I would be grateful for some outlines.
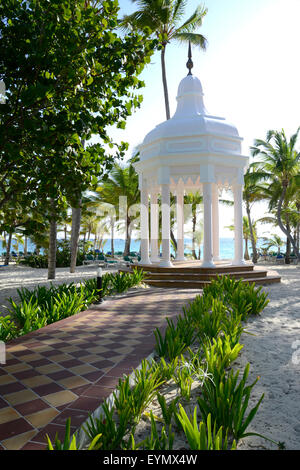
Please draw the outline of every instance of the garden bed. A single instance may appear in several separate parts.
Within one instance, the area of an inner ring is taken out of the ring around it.
[[[63,445],[57,440],[53,445],[48,441],[49,448],[91,448],[105,450],[163,450],[182,449],[201,450],[208,449],[212,450],[237,448],[240,440],[256,434],[247,432],[247,428],[254,418],[263,399],[263,394],[250,408],[249,403],[253,389],[259,378],[248,384],[249,364],[242,371],[234,370],[233,366],[243,347],[239,342],[249,315],[259,315],[268,303],[267,294],[255,286],[226,278],[222,278],[214,282],[190,303],[177,318],[176,324],[169,320],[164,336],[159,330],[155,330],[156,342],[156,350],[153,356],[142,362],[141,366],[130,375],[120,379],[118,387],[97,411],[88,420],[71,441],[68,431],[69,422],[67,423],[66,438]],[[262,436],[274,445],[285,446],[271,440],[266,436]]]

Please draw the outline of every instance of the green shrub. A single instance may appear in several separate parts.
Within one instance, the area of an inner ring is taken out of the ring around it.
[[[183,407],[180,404],[180,409],[178,414],[178,418],[180,422],[184,433],[188,441],[191,450],[228,450],[228,430],[227,428],[224,436],[223,431],[223,426],[218,427],[215,422],[213,430],[211,424],[211,415],[207,414],[207,419],[203,422],[198,423],[197,416],[197,407],[194,408],[193,416],[189,418],[186,413]],[[234,440],[231,449],[236,449],[236,443]]]
[[[258,402],[249,412],[246,417],[251,392],[258,380],[258,378],[250,385],[246,386],[246,381],[248,377],[250,364],[247,364],[244,370],[243,377],[238,384],[239,370],[235,373],[232,369],[228,375],[217,373],[213,375],[213,382],[209,381],[205,382],[202,392],[203,396],[198,398],[198,403],[203,419],[207,420],[209,413],[217,427],[225,426],[233,436],[237,440],[250,435],[258,435],[254,433],[246,433],[246,430],[256,414],[264,396],[263,394]]]
[[[10,315],[3,317],[0,314],[0,341],[4,341],[5,342],[10,340],[18,336],[18,329],[16,325],[12,320]]]

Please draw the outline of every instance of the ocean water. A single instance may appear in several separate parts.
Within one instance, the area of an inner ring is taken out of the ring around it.
[[[234,255],[234,238],[220,238],[220,259],[232,259]],[[124,251],[125,241],[124,239],[118,239],[118,238],[114,240],[114,248],[115,252]],[[139,252],[140,246],[140,240],[131,240],[131,251]],[[185,253],[190,253],[192,243],[191,239],[185,238]],[[111,247],[111,242],[109,238],[104,245],[104,252],[106,253],[110,251]],[[35,246],[29,239],[28,242],[28,251],[34,252]],[[12,247],[11,251],[17,252],[16,242],[15,241],[12,243]],[[2,246],[2,241],[0,241],[0,254],[6,250]],[[258,240],[257,247],[261,246],[263,244],[263,240]],[[23,245],[19,244],[19,251],[24,251]],[[251,242],[249,242],[249,251],[251,254]],[[201,255],[203,255],[203,245],[201,245]],[[171,253],[174,254],[173,248],[171,245]],[[41,249],[41,254],[43,251]],[[198,252],[198,248],[196,251]]]

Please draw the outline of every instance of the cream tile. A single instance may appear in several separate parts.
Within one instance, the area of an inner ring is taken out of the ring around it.
[[[26,443],[32,439],[34,435],[36,435],[38,431],[34,430],[33,431],[29,431],[25,433],[16,436],[3,441],[2,442],[2,443],[8,451],[9,450],[20,450]],[[46,449],[46,444],[45,447]]]
[[[59,371],[63,369],[60,365],[56,364],[48,364],[48,365],[37,367],[39,368],[36,368],[37,371],[42,374],[46,374],[53,373]]]
[[[48,377],[46,376],[37,376],[30,378],[26,379],[22,379],[22,383],[28,387],[31,388],[38,386],[47,384],[53,381]]]
[[[61,362],[70,360],[74,359],[73,356],[66,354],[57,354],[59,355],[51,356],[51,361],[57,362]]]
[[[12,376],[8,374],[7,375],[1,376],[0,377],[0,385],[5,385],[11,383],[16,382],[16,379]]]
[[[32,400],[39,398],[40,397],[33,392],[34,391],[28,390],[23,390],[21,391],[12,393],[5,395],[4,396],[5,400],[9,402],[13,406],[21,403],[25,403]]]
[[[26,420],[28,420],[34,427],[39,428],[44,426],[54,419],[59,413],[60,412],[53,408],[49,408],[39,412],[26,416]]]
[[[18,419],[20,416],[13,408],[9,407],[1,409],[0,410],[0,424],[1,424]]]
[[[68,369],[75,374],[81,375],[82,374],[88,374],[86,373],[97,371],[98,369],[90,365],[79,365],[81,366],[76,366],[72,368]]]
[[[58,382],[66,388],[70,389],[90,384],[91,383],[82,377],[78,376],[74,376],[72,377],[68,377],[64,379],[56,381]]]
[[[25,362],[26,363],[32,361],[38,360],[44,358],[42,355],[33,353],[34,354],[28,354],[23,356],[19,356],[18,359]]]
[[[5,371],[8,373],[13,373],[27,370],[32,369],[32,367],[24,363],[19,363],[21,364],[17,364],[10,366],[5,366]]]
[[[69,403],[77,399],[78,397],[77,395],[70,391],[65,390],[67,391],[62,391],[43,396],[43,400],[44,399],[51,405],[55,407],[63,405],[67,403]]]

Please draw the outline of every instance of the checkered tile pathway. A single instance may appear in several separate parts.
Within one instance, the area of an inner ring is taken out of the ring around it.
[[[6,364],[0,367],[0,449],[16,450],[23,449],[37,450],[45,449],[46,433],[53,440],[56,433],[63,439],[67,417],[71,417],[71,431],[74,432],[114,389],[120,377],[131,372],[146,357],[153,351],[155,342],[153,331],[157,327],[163,328],[166,324],[165,317],[175,317],[180,313],[183,305],[194,298],[199,290],[151,289],[128,296],[104,302],[76,315],[11,341],[6,346]]]

